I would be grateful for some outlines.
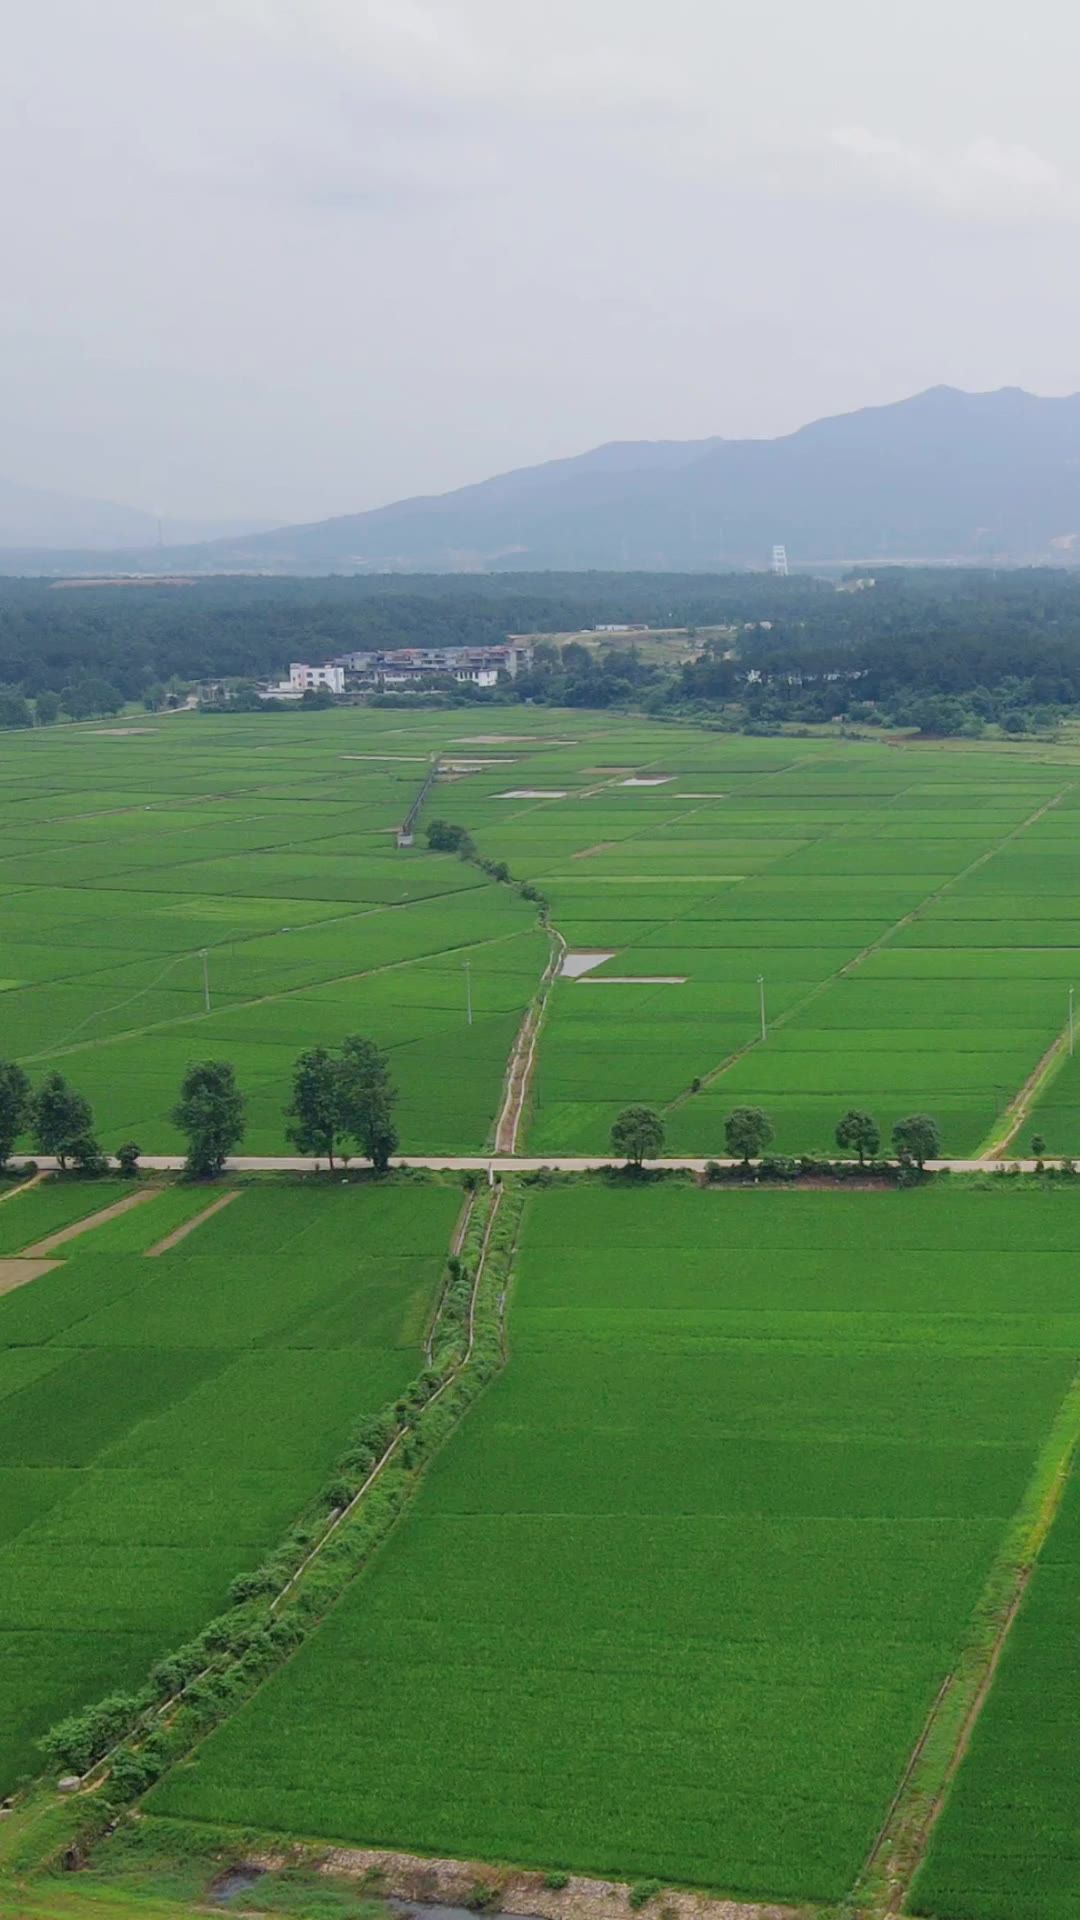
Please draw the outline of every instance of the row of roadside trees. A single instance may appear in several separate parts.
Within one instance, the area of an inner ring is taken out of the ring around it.
[[[399,1142],[393,1116],[397,1097],[386,1054],[369,1038],[352,1034],[338,1048],[314,1047],[302,1052],[295,1063],[290,1098],[285,1111],[287,1137],[300,1154],[326,1159],[332,1169],[337,1159],[361,1153],[383,1172]],[[20,1140],[29,1136],[37,1153],[56,1157],[60,1167],[95,1174],[105,1171],[109,1161],[96,1136],[90,1101],[57,1071],[50,1072],[36,1089],[19,1063],[0,1061],[0,1170],[6,1165]],[[191,1178],[214,1178],[243,1141],[246,1129],[246,1102],[231,1062],[207,1061],[189,1066],[170,1118],[187,1142],[186,1171]],[[121,1170],[134,1174],[142,1148],[129,1141],[116,1150]]]
[[[611,1151],[639,1168],[644,1160],[661,1156],[665,1141],[665,1126],[661,1115],[647,1106],[629,1106],[618,1115],[611,1129]],[[728,1156],[748,1164],[766,1154],[776,1135],[771,1118],[761,1108],[739,1107],[728,1114],[723,1124]],[[892,1146],[897,1159],[922,1171],[926,1161],[940,1157],[941,1139],[938,1123],[929,1115],[915,1114],[899,1120],[892,1129]],[[861,1166],[880,1157],[882,1132],[874,1117],[863,1111],[850,1109],[841,1118],[834,1133],[837,1146],[844,1152],[854,1152]]]
[[[328,1167],[359,1153],[378,1171],[385,1171],[399,1143],[393,1115],[397,1097],[386,1053],[370,1038],[351,1034],[335,1049],[319,1046],[304,1050],[295,1062],[290,1099],[285,1109],[287,1138],[301,1155],[327,1159]],[[38,1153],[55,1156],[62,1170],[72,1165],[89,1174],[104,1171],[108,1160],[95,1135],[91,1103],[56,1071],[49,1073],[35,1091],[19,1063],[0,1061],[0,1170],[6,1165],[19,1140],[29,1134]],[[189,1067],[170,1118],[188,1142],[186,1170],[192,1178],[215,1177],[242,1142],[246,1129],[246,1103],[231,1062],[207,1061]],[[611,1151],[636,1167],[662,1154],[665,1141],[664,1119],[653,1109],[637,1104],[621,1111],[611,1129]],[[728,1155],[747,1165],[765,1155],[775,1136],[771,1117],[760,1108],[738,1107],[725,1117],[724,1132]],[[941,1156],[940,1130],[932,1116],[916,1114],[897,1121],[892,1130],[892,1146],[897,1159],[922,1171],[926,1161]],[[841,1151],[856,1153],[860,1165],[879,1158],[883,1137],[874,1116],[851,1108],[838,1121],[834,1138]],[[133,1173],[142,1149],[130,1141],[116,1152],[122,1169]]]

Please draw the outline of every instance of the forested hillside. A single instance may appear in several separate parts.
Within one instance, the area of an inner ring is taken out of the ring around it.
[[[887,569],[856,591],[851,581],[754,573],[673,575],[617,573],[303,579],[221,578],[182,584],[61,585],[43,580],[0,580],[0,719],[8,726],[116,710],[128,700],[162,705],[169,685],[276,675],[294,658],[318,663],[348,648],[496,644],[509,633],[564,636],[614,621],[691,630],[682,654],[701,646],[700,658],[682,665],[675,649],[669,665],[655,645],[639,653],[625,643],[540,645],[535,672],[486,697],[582,706],[642,705],[654,712],[736,707],[751,724],[878,715],[904,722],[912,702],[939,701],[935,731],[1080,703],[1080,575],[1070,570]],[[451,687],[435,687],[430,698],[459,698]]]

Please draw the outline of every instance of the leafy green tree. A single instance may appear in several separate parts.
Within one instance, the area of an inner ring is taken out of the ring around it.
[[[61,704],[72,717],[78,719],[101,715],[109,715],[120,711],[124,704],[124,694],[112,684],[95,674],[87,674],[63,689],[61,693]]]
[[[740,1107],[733,1110],[725,1120],[725,1137],[729,1156],[740,1158],[747,1167],[751,1160],[761,1156],[774,1137],[774,1129],[768,1115],[760,1108]]]
[[[612,1153],[623,1158],[638,1169],[646,1158],[656,1158],[662,1153],[665,1137],[665,1130],[662,1118],[656,1111],[643,1105],[631,1105],[620,1112],[612,1125],[610,1139]]]
[[[426,831],[429,848],[435,851],[456,852],[464,859],[470,857],[474,850],[474,844],[471,836],[464,826],[439,819],[431,822]]]
[[[301,1052],[295,1064],[291,1099],[286,1111],[286,1136],[301,1154],[325,1158],[333,1170],[338,1133],[342,1123],[342,1065],[325,1047],[317,1046]]]
[[[191,1178],[216,1177],[222,1170],[229,1155],[242,1140],[244,1132],[244,1098],[237,1085],[233,1066],[229,1062],[211,1061],[192,1065],[184,1076],[179,1100],[171,1116],[173,1123],[188,1139],[186,1170]]]
[[[843,1150],[856,1151],[861,1165],[867,1157],[874,1159],[880,1150],[881,1140],[880,1129],[872,1116],[859,1110],[848,1110],[839,1121],[835,1133],[836,1144]]]
[[[392,1120],[398,1092],[391,1081],[388,1057],[375,1042],[363,1036],[353,1035],[343,1041],[339,1069],[339,1132],[351,1139],[378,1172],[386,1171],[391,1156],[398,1144],[398,1135]]]
[[[38,693],[34,703],[36,724],[44,726],[53,724],[57,721],[60,711],[60,697],[54,690],[46,689]]]
[[[892,1129],[893,1146],[899,1160],[907,1165],[914,1164],[921,1173],[927,1160],[940,1157],[941,1139],[938,1123],[930,1116],[925,1114],[916,1114],[900,1119]]]
[[[90,1104],[84,1096],[71,1087],[59,1072],[54,1071],[48,1075],[32,1099],[29,1118],[37,1152],[56,1156],[61,1170],[66,1170],[69,1159],[76,1157],[78,1148],[93,1134],[93,1114]]]
[[[138,1162],[142,1150],[140,1145],[133,1141],[128,1141],[119,1146],[116,1150],[116,1158],[120,1175],[126,1178],[136,1178],[138,1171]]]
[[[20,1135],[25,1131],[31,1119],[32,1099],[30,1082],[24,1070],[15,1062],[0,1061],[0,1168],[5,1167]]]
[[[1034,1156],[1039,1159],[1043,1158],[1047,1149],[1047,1143],[1045,1137],[1040,1134],[1034,1134],[1031,1139],[1031,1151]]]
[[[72,1141],[69,1152],[72,1163],[84,1174],[91,1177],[99,1177],[108,1171],[108,1157],[94,1135],[89,1132],[85,1132]]]
[[[0,729],[13,729],[26,728],[33,725],[33,714],[29,705],[21,693],[0,690]]]

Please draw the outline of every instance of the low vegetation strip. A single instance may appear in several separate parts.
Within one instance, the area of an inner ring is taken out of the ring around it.
[[[1070,1380],[1079,1328],[1072,1276],[1080,1213],[1070,1194],[932,1190],[864,1195],[583,1186],[538,1191],[529,1201],[515,1297],[512,1360],[419,1487],[403,1524],[299,1653],[152,1796],[153,1807],[170,1815],[420,1852],[723,1888],[744,1899],[839,1900],[851,1886],[945,1675]],[[423,1718],[424,1740],[399,1738]]]

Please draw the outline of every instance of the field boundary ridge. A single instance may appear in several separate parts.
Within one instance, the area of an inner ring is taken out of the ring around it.
[[[848,1909],[887,1920],[903,1912],[951,1786],[965,1757],[1035,1565],[1055,1519],[1080,1440],[1080,1371],[1076,1372],[1040,1450],[1021,1503],[996,1554],[969,1623],[966,1640],[951,1672],[946,1675],[907,1763],[888,1812],[849,1897]]]

